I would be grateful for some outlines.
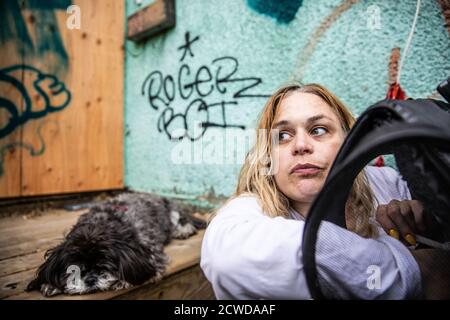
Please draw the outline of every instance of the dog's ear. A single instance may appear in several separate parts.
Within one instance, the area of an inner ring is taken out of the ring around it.
[[[40,282],[39,277],[37,277],[31,281],[27,286],[25,290],[26,291],[28,292],[29,291],[39,290],[41,286],[42,283]]]
[[[26,289],[26,291],[40,290],[42,284],[49,284],[63,291],[64,287],[63,279],[65,276],[66,271],[65,268],[67,261],[68,256],[63,244],[58,245],[58,246],[48,250],[45,254],[46,261],[37,269],[36,278],[29,283]]]
[[[132,241],[121,246],[121,250],[115,250],[119,260],[118,266],[119,268],[119,277],[129,283],[135,285],[141,284],[158,274],[163,272],[167,263],[167,259],[163,251],[163,246],[153,247],[152,250],[145,248],[136,241]]]

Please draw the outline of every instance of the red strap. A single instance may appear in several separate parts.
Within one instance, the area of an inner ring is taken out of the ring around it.
[[[406,99],[406,95],[405,92],[398,83],[395,82],[390,85],[390,86],[387,93],[386,99],[391,99],[404,100]]]

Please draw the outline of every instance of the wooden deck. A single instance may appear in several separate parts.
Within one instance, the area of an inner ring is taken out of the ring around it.
[[[109,291],[85,295],[60,295],[50,298],[46,298],[38,292],[24,292],[25,288],[34,275],[38,266],[44,261],[44,254],[46,250],[62,241],[63,237],[76,222],[78,217],[87,210],[73,212],[62,210],[52,210],[43,216],[26,219],[22,217],[0,218],[0,299],[109,299],[213,299],[214,297],[211,286],[204,276],[199,266],[200,248],[204,230],[202,230],[196,235],[186,240],[173,240],[166,248],[166,252],[170,258],[170,263],[167,268],[165,276],[158,284],[145,284],[127,289],[116,291]]]

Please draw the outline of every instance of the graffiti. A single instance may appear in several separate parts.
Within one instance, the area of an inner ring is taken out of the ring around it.
[[[188,63],[183,63],[174,77],[170,74],[164,75],[160,70],[152,71],[145,79],[141,88],[141,94],[146,97],[151,108],[161,112],[157,122],[157,128],[159,132],[165,132],[168,138],[179,140],[186,138],[194,141],[202,137],[209,127],[246,129],[244,125],[227,123],[226,110],[233,105],[235,109],[238,105],[238,99],[245,98],[268,98],[268,95],[252,93],[252,90],[262,83],[261,77],[245,77],[239,76],[239,63],[237,58],[228,55],[213,59],[208,65],[203,65],[197,68],[192,68]],[[183,112],[176,112],[173,106],[177,98],[188,102]],[[183,57],[188,49],[193,56],[190,46],[194,40],[190,41],[189,36],[185,36],[186,44],[178,48],[184,48]],[[212,96],[217,97],[217,94],[222,98],[218,101],[210,101]]]
[[[7,68],[0,69],[0,92],[7,92],[11,96],[17,96],[17,92],[24,102],[24,110],[20,113],[20,107],[14,103],[11,98],[0,95],[0,110],[5,109],[9,114],[9,118],[6,124],[0,122],[0,139],[6,136],[16,129],[18,126],[22,125],[31,119],[41,118],[49,113],[59,111],[65,108],[70,102],[71,98],[71,94],[65,87],[64,83],[60,82],[55,76],[43,73],[39,70],[31,66],[25,65],[15,65]],[[32,81],[33,87],[27,89],[21,81],[22,76],[28,81]],[[43,107],[39,106],[37,101],[43,100]],[[33,104],[31,97],[37,102]],[[5,88],[9,87],[8,92]]]
[[[34,157],[39,156],[43,154],[45,150],[45,142],[42,136],[41,131],[42,128],[46,122],[41,122],[36,131],[39,140],[40,148],[36,150],[31,144],[20,142],[12,142],[5,145],[0,148],[0,176],[3,176],[4,172],[4,168],[3,165],[6,151],[10,151],[12,152],[17,148],[22,148],[29,151],[30,156]]]
[[[54,10],[64,10],[71,5],[71,0],[61,0],[49,1],[29,0],[25,2],[17,0],[11,0],[7,1],[0,1],[0,44],[4,44],[11,40],[13,41],[17,52],[20,57],[33,57],[42,58],[48,53],[54,54],[59,61],[53,65],[55,69],[54,72],[62,66],[66,68],[68,64],[68,55],[66,51],[59,31],[57,19]],[[28,29],[21,11],[21,7],[26,6],[32,13],[28,18],[31,24],[37,22],[32,30],[34,31],[34,37],[30,36]],[[35,38],[35,43],[31,40]]]
[[[181,58],[180,61],[181,62],[183,61],[187,52],[192,57],[194,57],[194,55],[191,49],[192,44],[196,41],[199,40],[199,36],[195,37],[194,39],[190,40],[190,34],[191,33],[187,32],[185,34],[185,44],[184,44],[179,47],[178,46],[178,50],[183,50],[183,53]]]
[[[271,17],[276,19],[278,23],[288,24],[294,19],[296,14],[298,10],[302,4],[303,0],[247,0],[249,7],[261,14],[267,15]]]
[[[71,94],[63,82],[59,81],[54,75],[46,74],[34,67],[27,65],[14,65],[6,68],[0,69],[0,110],[1,114],[0,121],[0,139],[6,137],[19,127],[23,125],[29,120],[41,118],[45,117],[47,114],[60,111],[67,107],[71,100]],[[0,149],[1,160],[0,163],[0,176],[3,170],[2,165],[5,151],[14,147],[22,147],[29,150],[31,155],[36,156],[42,154],[45,148],[40,133],[40,126],[37,133],[42,145],[40,150],[36,151],[30,146],[26,144],[15,142],[10,143]],[[24,82],[33,84],[27,87]],[[23,105],[23,110],[19,103]]]

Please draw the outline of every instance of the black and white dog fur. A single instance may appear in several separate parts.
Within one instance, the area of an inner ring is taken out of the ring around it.
[[[140,284],[147,281],[154,282],[161,279],[168,262],[168,258],[164,252],[164,245],[168,244],[172,239],[184,239],[196,233],[196,228],[191,217],[183,213],[176,204],[158,196],[139,193],[125,193],[94,207],[81,216],[61,244],[47,251],[45,255],[46,260],[38,269],[36,278],[28,284],[27,291],[38,290],[45,296],[51,296],[63,293],[68,294],[84,294],[97,291],[116,290]]]

